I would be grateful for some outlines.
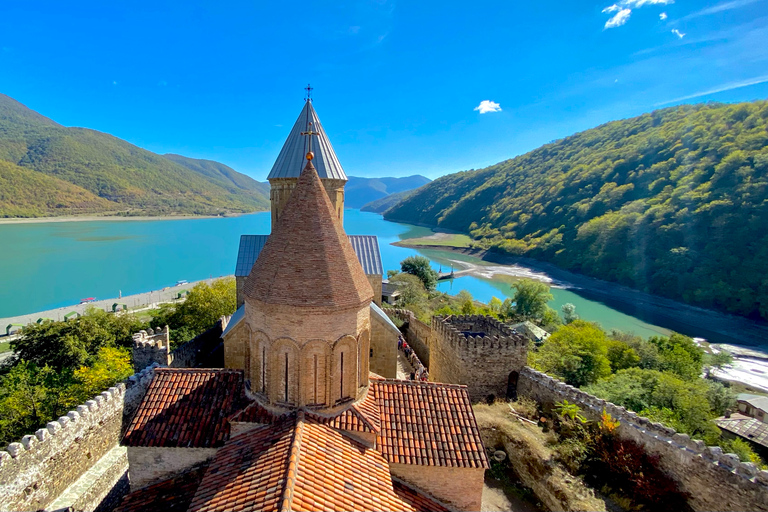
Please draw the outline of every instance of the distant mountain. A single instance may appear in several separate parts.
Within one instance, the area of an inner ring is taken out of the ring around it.
[[[349,176],[348,181],[345,187],[345,206],[351,208],[359,208],[373,201],[384,197],[390,194],[412,190],[432,181],[425,177],[420,175],[414,175],[412,176],[397,178],[368,178]]]
[[[659,110],[630,119],[611,122],[543,146],[525,154],[484,169],[451,174],[435,180],[385,212],[387,219],[442,227],[471,234],[479,243],[496,251],[550,261],[562,267],[686,302],[768,320],[768,127],[768,100],[744,103],[684,105]]]
[[[362,211],[383,214],[395,205],[404,200],[415,192],[415,188],[414,190],[408,190],[391,194],[370,202],[359,209]]]
[[[4,186],[0,194],[0,217],[27,217],[92,213],[115,213],[132,215],[217,214],[250,212],[268,209],[269,203],[264,186],[222,164],[173,155],[161,156],[104,133],[89,129],[64,127],[28,108],[7,96],[0,94],[0,162],[8,163],[0,168],[0,178]],[[36,194],[37,186],[45,193]]]

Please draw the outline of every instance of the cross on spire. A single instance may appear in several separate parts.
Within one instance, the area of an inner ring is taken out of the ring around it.
[[[311,95],[313,89],[309,83],[305,89],[306,93],[305,101],[312,101]]]
[[[308,154],[312,152],[312,136],[318,136],[321,134],[318,132],[313,131],[312,126],[312,122],[309,122],[307,131],[303,132],[300,133],[300,135],[309,137],[308,138]]]

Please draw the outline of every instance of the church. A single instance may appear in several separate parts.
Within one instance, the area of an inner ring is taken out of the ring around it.
[[[480,510],[484,472],[489,465],[465,385],[396,380],[397,329],[381,309],[381,261],[376,237],[348,237],[343,228],[344,188],[346,177],[313,107],[309,97],[271,172],[272,234],[243,236],[237,261],[238,309],[223,332],[224,368],[158,368],[123,438],[129,465],[130,491],[117,510],[210,511],[255,510]]]

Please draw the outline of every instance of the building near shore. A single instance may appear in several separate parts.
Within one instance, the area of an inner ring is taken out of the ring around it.
[[[267,238],[247,241],[260,245],[240,287],[243,302],[222,333],[225,368],[158,368],[125,434],[131,493],[122,500],[119,511],[148,510],[479,510],[487,459],[465,385],[390,380],[374,372],[374,366],[396,365],[397,329],[375,302],[381,298],[381,274],[376,287],[366,266],[379,252],[370,239],[347,237],[342,226],[344,176],[309,99],[275,166],[299,167],[300,175],[272,170],[273,231]]]

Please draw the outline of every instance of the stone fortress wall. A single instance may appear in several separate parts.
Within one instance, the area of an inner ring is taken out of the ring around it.
[[[412,311],[404,309],[392,309],[388,308],[383,310],[391,317],[406,323],[403,328],[405,340],[416,353],[422,363],[428,368],[430,364],[430,357],[429,338],[431,335],[431,327],[417,319]]]
[[[445,317],[433,317],[429,342],[429,352],[431,363],[429,367],[430,381],[455,383],[467,385],[470,397],[475,402],[491,396],[503,398],[514,389],[520,372],[527,363],[528,339],[516,333],[493,317],[474,315],[452,315]]]
[[[0,451],[0,510],[111,510],[128,490],[126,449],[118,444],[125,430],[144,396],[157,366],[196,367],[200,354],[207,355],[220,342],[219,338],[229,319],[225,316],[214,327],[169,353],[167,327],[152,333],[139,333],[134,336],[134,347],[138,348],[137,361],[147,365],[124,381],[98,395],[57,420],[9,445],[6,451]]]
[[[706,511],[710,510],[737,511],[741,510],[768,511],[768,471],[761,471],[752,463],[742,463],[735,454],[724,454],[719,447],[707,447],[703,441],[691,439],[688,435],[678,433],[673,429],[640,416],[633,412],[584,392],[526,366],[521,373],[518,385],[518,393],[534,399],[543,406],[564,400],[578,404],[588,419],[598,422],[604,409],[621,423],[617,430],[620,437],[632,440],[643,446],[648,453],[658,455],[661,468],[678,483],[682,491],[690,495],[689,502],[694,510]]]
[[[425,353],[426,359],[417,351],[422,361],[427,360],[431,380],[468,385],[472,399],[476,401],[485,399],[489,391],[507,389],[512,375],[518,377],[514,391],[520,395],[530,397],[545,407],[563,400],[579,405],[588,419],[598,422],[604,409],[621,423],[617,431],[622,438],[636,441],[650,454],[658,455],[661,468],[678,483],[680,489],[690,495],[689,504],[697,511],[721,510],[726,511],[738,511],[745,510],[768,511],[768,471],[761,471],[753,463],[742,463],[736,454],[726,454],[718,447],[707,447],[703,441],[693,439],[659,423],[655,423],[622,407],[598,398],[526,366],[527,345],[503,344],[498,339],[464,335],[461,331],[493,333],[495,327],[504,335],[509,328],[491,318],[454,316],[446,318],[434,317],[430,331],[425,334],[425,324],[417,320],[411,311],[387,309],[387,313],[408,323],[403,326],[408,343]],[[497,397],[504,393],[494,392]],[[498,356],[508,354],[508,358]],[[470,382],[460,381],[469,378]]]
[[[67,506],[80,510],[94,510],[125,475],[128,466],[125,450],[120,453],[119,442],[123,429],[143,398],[154,371],[153,365],[130,377],[126,381],[108,389],[74,410],[36,431],[34,435],[25,435],[20,442],[11,443],[5,451],[0,451],[0,510],[24,510],[57,509]],[[89,475],[90,486],[77,485],[81,479],[105,457],[112,459],[108,467],[100,467],[98,473]]]

